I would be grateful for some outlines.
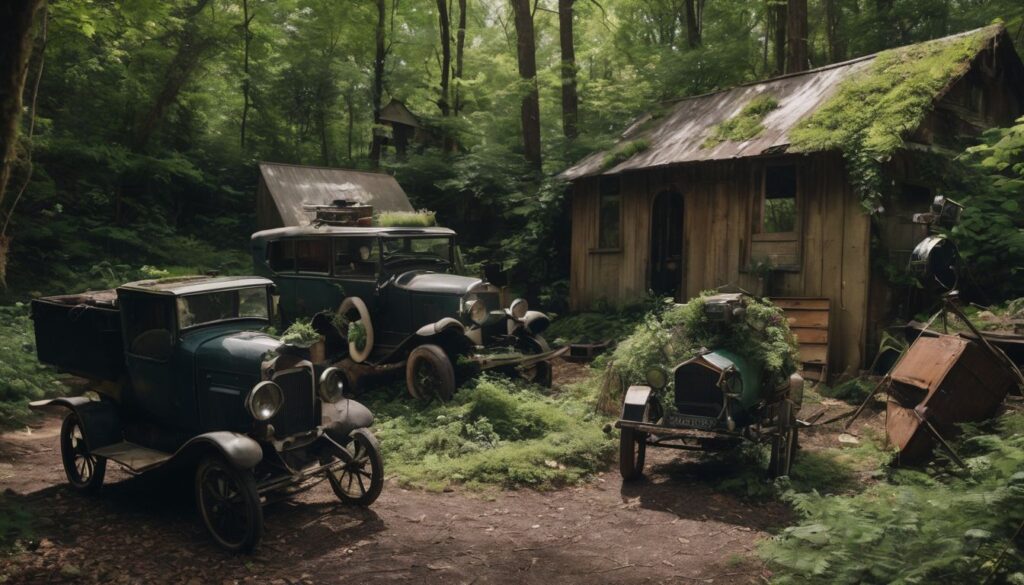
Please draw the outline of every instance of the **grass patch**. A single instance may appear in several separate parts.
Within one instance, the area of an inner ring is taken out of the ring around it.
[[[383,212],[377,215],[375,219],[376,224],[383,227],[431,227],[436,225],[436,217],[435,212],[424,210],[410,212]]]
[[[824,384],[820,385],[818,391],[820,395],[826,397],[844,401],[853,404],[859,404],[865,400],[870,392],[877,386],[877,381],[870,378],[854,378],[841,383],[834,387],[830,387]]]
[[[763,121],[766,115],[779,107],[778,101],[773,96],[762,94],[751,99],[742,109],[739,113],[714,127],[709,135],[702,144],[702,148],[712,148],[723,142],[729,141],[740,142],[749,140],[757,136],[764,130]]]
[[[642,320],[646,311],[646,307],[638,306],[615,312],[587,312],[568,315],[556,318],[544,335],[559,345],[574,343],[595,343],[607,340],[617,341],[630,335]]]
[[[636,155],[649,149],[649,142],[643,139],[638,139],[629,142],[614,150],[606,154],[602,161],[602,170],[607,170],[622,163]]]
[[[431,489],[442,489],[451,485],[550,488],[579,482],[605,467],[613,460],[617,445],[614,436],[601,431],[607,419],[597,414],[588,398],[580,393],[551,396],[541,393],[539,388],[497,377],[483,376],[460,389],[451,403],[425,406],[402,398],[369,402],[377,418],[375,430],[381,441],[389,475],[396,475],[404,484]]]
[[[0,361],[0,428],[9,429],[24,425],[32,415],[27,406],[30,401],[64,394],[66,389],[57,373],[50,368],[39,363],[36,357],[33,325],[29,315],[29,305],[20,303],[10,306],[0,306],[0,353],[3,357]]]

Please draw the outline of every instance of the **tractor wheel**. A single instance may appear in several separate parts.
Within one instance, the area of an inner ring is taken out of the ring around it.
[[[793,406],[789,400],[785,400],[779,408],[780,409],[777,434],[772,438],[772,448],[768,471],[771,478],[776,478],[789,475],[797,447],[798,433]]]

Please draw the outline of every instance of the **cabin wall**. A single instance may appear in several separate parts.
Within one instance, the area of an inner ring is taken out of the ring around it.
[[[828,297],[831,301],[829,364],[832,374],[859,369],[863,364],[868,325],[867,314],[870,273],[870,222],[848,181],[840,155],[820,154],[808,156],[769,157],[666,167],[622,176],[622,248],[616,251],[596,250],[598,223],[598,181],[592,177],[575,183],[572,199],[572,254],[570,284],[570,305],[575,310],[627,305],[642,300],[649,283],[649,233],[651,206],[655,196],[663,190],[672,189],[683,195],[684,251],[685,264],[682,288],[687,299],[707,290],[730,284],[778,296]],[[763,165],[794,161],[798,166],[798,268],[776,273],[770,291],[763,291],[757,277],[748,272],[751,236],[760,205],[760,181]]]

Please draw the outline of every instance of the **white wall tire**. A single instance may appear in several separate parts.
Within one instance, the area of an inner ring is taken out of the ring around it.
[[[348,337],[347,325],[352,322],[345,316],[354,309],[358,314],[358,321],[364,328],[366,335],[365,342],[361,348],[352,341],[348,341],[349,356],[355,363],[361,363],[368,359],[373,349],[374,343],[374,332],[367,305],[358,297],[348,297],[343,300],[336,313],[346,325],[346,330],[340,332]]]

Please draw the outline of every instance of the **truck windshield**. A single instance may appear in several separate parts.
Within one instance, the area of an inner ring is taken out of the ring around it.
[[[206,324],[239,319],[255,319],[268,320],[267,287],[254,287],[205,293],[178,297],[177,302],[178,321],[181,329],[196,327]]]
[[[451,264],[452,254],[452,245],[451,238],[445,237],[386,237],[382,240],[382,259],[385,264],[404,260],[415,261],[419,260],[431,262],[442,262],[446,264]]]

